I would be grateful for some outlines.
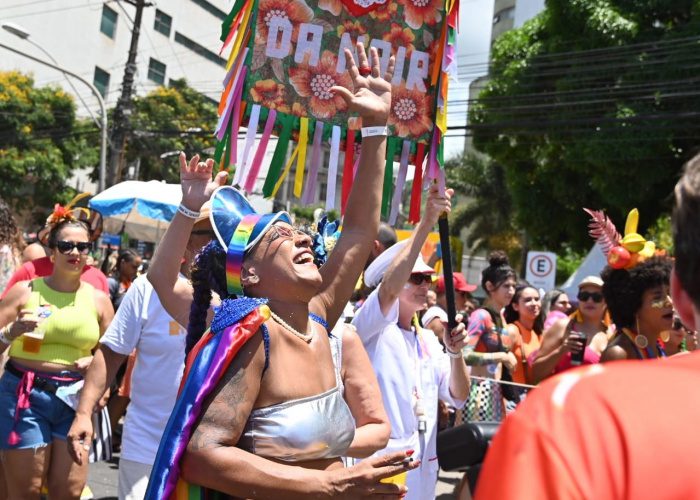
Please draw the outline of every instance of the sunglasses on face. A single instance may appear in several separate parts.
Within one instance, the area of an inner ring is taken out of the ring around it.
[[[685,329],[685,328],[680,318],[676,317],[675,317],[673,321],[672,329],[675,330],[680,330]]]
[[[92,243],[88,242],[74,242],[62,240],[56,243],[56,247],[60,253],[66,255],[70,254],[73,250],[77,248],[78,252],[83,255],[87,255],[92,247]]]
[[[301,236],[306,236],[305,232],[299,229],[291,228],[284,226],[273,225],[270,231],[271,237],[272,239],[280,237],[293,239],[293,238]]]
[[[411,274],[409,278],[409,282],[414,285],[419,286],[425,283],[430,284],[432,281],[432,276],[427,274]]]
[[[603,295],[598,292],[589,292],[583,291],[578,293],[577,297],[580,302],[585,302],[591,299],[596,303],[601,303],[603,300]]]

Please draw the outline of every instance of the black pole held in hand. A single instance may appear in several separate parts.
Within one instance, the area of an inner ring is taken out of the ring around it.
[[[445,288],[448,322],[450,332],[457,326],[456,319],[456,313],[455,296],[452,267],[448,218],[446,213],[443,213],[438,220],[438,224],[441,248],[441,255],[443,267],[443,273]]]

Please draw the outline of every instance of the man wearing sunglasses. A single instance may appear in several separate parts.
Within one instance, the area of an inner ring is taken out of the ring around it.
[[[665,359],[611,363],[568,372],[539,386],[503,425],[489,449],[475,498],[633,498],[700,498],[700,462],[695,457],[700,446],[700,433],[696,430],[700,416],[700,352]],[[700,324],[700,154],[686,164],[683,175],[676,186],[673,228],[675,261],[671,281],[671,292],[674,308],[686,326],[694,331]],[[508,481],[503,481],[503,471],[508,471]]]
[[[53,271],[53,262],[46,252],[40,257],[26,262],[14,272],[0,296],[0,300],[4,298],[15,283],[22,281],[29,281],[39,277],[45,277],[51,275]],[[87,211],[76,212],[78,220],[82,220],[88,225],[90,242],[80,242],[78,250],[82,255],[87,255],[92,249],[95,241],[102,232],[102,222],[101,216],[83,216],[84,213],[97,214],[97,212]],[[90,284],[95,288],[109,294],[109,288],[106,276],[99,270],[89,265],[84,265],[81,275],[81,280]],[[68,247],[69,242],[58,241],[56,246],[60,253],[67,255],[72,251],[72,246]],[[49,234],[48,226],[39,231],[39,241],[44,248],[48,248],[46,240]]]
[[[463,324],[443,336],[445,351],[432,331],[422,329],[415,320],[415,313],[424,308],[434,270],[425,263],[420,255],[420,249],[441,213],[450,209],[451,189],[441,194],[435,185],[430,192],[423,217],[408,240],[394,245],[376,258],[365,271],[364,280],[369,287],[377,287],[358,310],[352,322],[364,344],[378,378],[384,405],[391,423],[391,433],[388,446],[377,454],[384,454],[396,451],[414,450],[413,458],[421,461],[419,468],[408,472],[406,482],[408,499],[420,500],[434,498],[438,467],[436,456],[436,442],[439,399],[455,407],[463,407],[469,391],[469,374],[461,353],[466,336]]]
[[[75,419],[68,435],[70,456],[79,464],[84,460],[79,443],[92,435],[91,409],[104,391],[112,382],[120,365],[135,349],[135,362],[131,377],[130,404],[123,427],[118,490],[120,499],[142,499],[145,493],[151,469],[161,436],[173,407],[184,367],[186,330],[179,324],[188,318],[173,318],[165,310],[147,277],[143,274],[133,282],[124,296],[112,323],[100,341],[100,346],[88,371]],[[203,206],[190,234],[186,252],[181,265],[180,279],[186,279],[194,255],[215,236],[209,219],[209,203]]]

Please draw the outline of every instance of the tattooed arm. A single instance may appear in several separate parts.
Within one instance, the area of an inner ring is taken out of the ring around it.
[[[407,456],[403,451],[366,460],[354,467],[329,471],[307,469],[299,465],[292,466],[280,464],[252,454],[236,447],[238,441],[258,394],[264,365],[264,353],[261,334],[259,332],[249,340],[231,364],[226,374],[208,401],[202,418],[195,430],[182,460],[182,475],[186,481],[237,497],[262,499],[361,498],[378,494],[398,496],[407,490],[404,486],[380,483],[380,479],[417,467],[418,461],[405,465],[401,461]]]

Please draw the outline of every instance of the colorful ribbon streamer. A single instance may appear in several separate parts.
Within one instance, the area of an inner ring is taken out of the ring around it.
[[[333,126],[331,136],[331,141],[329,158],[327,186],[325,208],[326,212],[335,208],[336,184],[340,145],[340,140],[341,130],[339,126]]]

